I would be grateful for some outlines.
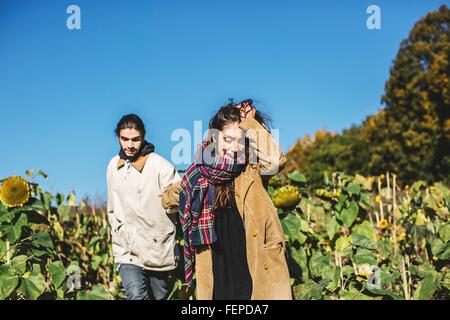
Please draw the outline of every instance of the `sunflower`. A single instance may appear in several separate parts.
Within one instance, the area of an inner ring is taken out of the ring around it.
[[[338,198],[337,198],[340,194],[341,193],[337,194],[336,192],[331,192],[324,189],[317,189],[316,192],[315,192],[318,197],[323,199],[326,200],[336,200],[337,202]]]
[[[294,208],[300,201],[300,195],[296,187],[295,187],[291,185],[287,185],[287,186],[282,187],[274,192],[273,197],[273,202],[276,208]]]
[[[389,225],[388,221],[386,219],[382,219],[379,223],[379,225],[380,229],[384,229],[388,227]]]
[[[13,176],[3,180],[1,187],[0,188],[0,201],[8,207],[20,207],[28,201],[30,197],[30,190],[28,182],[24,178],[17,176]]]
[[[269,180],[268,184],[270,184],[268,185],[274,188],[278,188],[281,187],[281,179],[277,176],[272,176]]]

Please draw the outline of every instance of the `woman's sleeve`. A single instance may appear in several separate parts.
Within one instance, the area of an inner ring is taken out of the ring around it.
[[[266,176],[271,176],[276,174],[282,170],[286,163],[286,158],[280,148],[278,143],[273,138],[270,132],[256,120],[253,118],[247,118],[240,122],[240,128],[244,131],[246,136],[249,140],[252,151],[250,154],[250,162],[258,164],[260,174]]]

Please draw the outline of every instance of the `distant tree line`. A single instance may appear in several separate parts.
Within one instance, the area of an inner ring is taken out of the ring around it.
[[[397,55],[390,70],[390,76],[385,85],[385,92],[381,99],[384,108],[374,115],[367,117],[362,124],[353,126],[340,133],[336,133],[319,130],[312,137],[308,135],[298,140],[288,153],[288,164],[284,172],[299,170],[304,173],[312,184],[319,184],[326,172],[342,171],[353,174],[374,175],[390,172],[397,174],[400,183],[407,184],[420,180],[430,182],[439,181],[450,182],[450,88],[449,80],[450,68],[449,62],[450,50],[450,9],[443,4],[437,11],[428,14],[417,22],[406,39],[402,41]]]

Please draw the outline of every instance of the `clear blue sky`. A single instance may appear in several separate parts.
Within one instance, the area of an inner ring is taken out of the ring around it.
[[[49,180],[43,183],[45,190],[67,193],[74,188],[78,195],[105,195],[105,169],[109,159],[117,153],[119,147],[112,131],[121,115],[133,112],[139,114],[147,125],[148,139],[155,144],[157,152],[169,159],[174,143],[170,139],[172,131],[177,128],[193,129],[193,120],[207,121],[217,107],[227,102],[227,97],[244,98],[250,97],[260,101],[258,107],[273,117],[275,127],[280,129],[280,144],[285,151],[300,137],[322,128],[338,131],[357,123],[380,108],[380,99],[389,70],[400,44],[417,20],[446,2],[433,0],[316,1],[206,0],[113,1],[61,0],[0,0],[0,110],[2,137],[0,141],[0,176],[21,175],[29,168],[42,169],[49,174]],[[380,5],[382,30],[366,29],[366,8],[371,4]],[[81,30],[66,29],[67,8],[71,3],[81,7]]]

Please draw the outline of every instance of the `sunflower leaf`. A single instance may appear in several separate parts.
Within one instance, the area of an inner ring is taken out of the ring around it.
[[[20,255],[15,257],[11,260],[11,264],[12,266],[15,270],[18,275],[22,275],[26,270],[26,266],[27,256],[25,255]]]
[[[33,244],[37,247],[41,246],[46,248],[53,249],[53,243],[51,237],[48,233],[39,232],[33,235]]]
[[[38,264],[33,264],[33,270],[28,277],[22,277],[21,285],[18,291],[23,294],[26,299],[32,300],[36,300],[44,292],[45,288],[45,281],[44,277],[41,272]]]
[[[55,261],[48,266],[48,270],[51,276],[52,282],[54,288],[59,288],[63,282],[66,277],[66,270],[62,262],[60,261]]]
[[[350,227],[356,219],[358,215],[359,209],[358,204],[357,206],[356,202],[352,201],[348,207],[349,208],[344,208],[341,212],[339,216],[339,220],[340,220],[348,227]]]
[[[111,300],[111,296],[104,286],[100,285],[96,285],[90,292],[83,290],[84,291],[79,291],[77,295],[77,300]]]
[[[0,300],[4,300],[4,299],[8,298],[18,285],[19,279],[14,268],[6,264],[2,264],[4,265],[0,265]]]

